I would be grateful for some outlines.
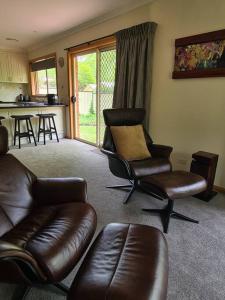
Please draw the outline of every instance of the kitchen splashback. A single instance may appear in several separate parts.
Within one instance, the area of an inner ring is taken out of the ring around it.
[[[18,100],[16,99],[19,94],[27,95],[28,93],[28,84],[12,83],[0,83],[0,101],[9,102],[13,102]]]

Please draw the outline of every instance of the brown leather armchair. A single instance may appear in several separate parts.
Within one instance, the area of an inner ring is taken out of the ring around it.
[[[68,291],[66,287],[59,283],[68,275],[81,258],[90,243],[96,228],[96,214],[94,210],[86,201],[86,183],[83,179],[75,178],[38,178],[12,155],[7,153],[8,147],[8,134],[5,127],[0,126],[0,282],[15,283],[20,284],[19,290],[15,292],[14,299],[22,299],[27,292],[29,287],[39,284],[53,284],[65,292]]]
[[[165,172],[171,171],[170,155],[172,151],[172,147],[168,146],[154,144],[151,138],[144,127],[144,132],[147,146],[152,157],[146,159],[133,161],[128,161],[116,153],[116,148],[113,141],[112,135],[110,131],[110,126],[122,126],[126,125],[129,126],[143,124],[144,119],[145,115],[145,110],[141,108],[136,108],[134,109],[105,109],[103,112],[104,119],[106,127],[105,132],[103,144],[101,151],[107,155],[109,164],[110,171],[116,176],[125,179],[129,180],[130,184],[124,185],[108,186],[108,188],[130,188],[128,195],[123,203],[127,203],[134,191],[139,187],[139,180],[145,176]]]

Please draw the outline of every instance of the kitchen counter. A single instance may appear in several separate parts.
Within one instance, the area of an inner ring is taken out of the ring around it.
[[[67,105],[63,104],[60,104],[50,105],[46,103],[38,102],[14,102],[8,103],[0,102],[0,110],[1,108],[5,109],[12,108],[12,109],[19,108],[32,108],[49,107],[64,107]]]
[[[2,120],[2,124],[7,127],[9,134],[9,142],[11,146],[13,142],[14,126],[14,121],[11,115],[22,115],[28,114],[33,115],[31,120],[35,134],[37,136],[38,128],[38,123],[39,119],[37,114],[50,113],[55,113],[55,121],[59,137],[61,138],[65,137],[66,133],[66,104],[60,104],[50,105],[46,103],[42,102],[0,102],[0,115],[6,118]],[[25,127],[26,123],[23,121],[21,125],[22,131]],[[27,142],[24,137],[23,142],[25,143]]]

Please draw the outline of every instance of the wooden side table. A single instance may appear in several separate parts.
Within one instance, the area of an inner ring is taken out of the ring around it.
[[[211,153],[202,151],[198,151],[192,155],[193,161],[192,159],[190,171],[194,173],[198,174],[205,178],[207,182],[207,187],[206,191],[203,192],[194,196],[195,197],[205,201],[209,201],[217,194],[213,189],[214,182],[216,171],[217,164],[218,160],[218,155],[216,154]]]

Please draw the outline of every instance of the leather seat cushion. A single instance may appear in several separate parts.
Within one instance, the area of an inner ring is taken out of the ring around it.
[[[102,231],[91,247],[81,267],[78,272],[72,285],[67,300],[123,300],[127,299],[132,300],[162,300],[166,299],[167,290],[168,268],[168,261],[167,244],[163,235],[158,229],[144,225],[124,224],[109,224]]]
[[[1,237],[1,239],[21,247],[31,254],[37,262],[44,273],[51,281],[56,282],[62,280],[71,270],[75,264],[81,257],[91,241],[96,225],[96,215],[92,207],[86,203],[68,203],[58,205],[41,207],[35,209],[17,225],[7,233]]]
[[[169,172],[148,176],[140,180],[142,184],[151,191],[155,193],[171,199],[179,199],[194,195],[199,193],[205,190],[207,186],[206,180],[201,176],[190,172],[182,171],[172,171],[174,172]]]
[[[130,161],[129,164],[131,167],[133,174],[136,178],[140,178],[146,176],[159,173],[171,171],[171,165],[168,159],[164,158],[150,158],[148,159],[147,159],[139,161]]]

